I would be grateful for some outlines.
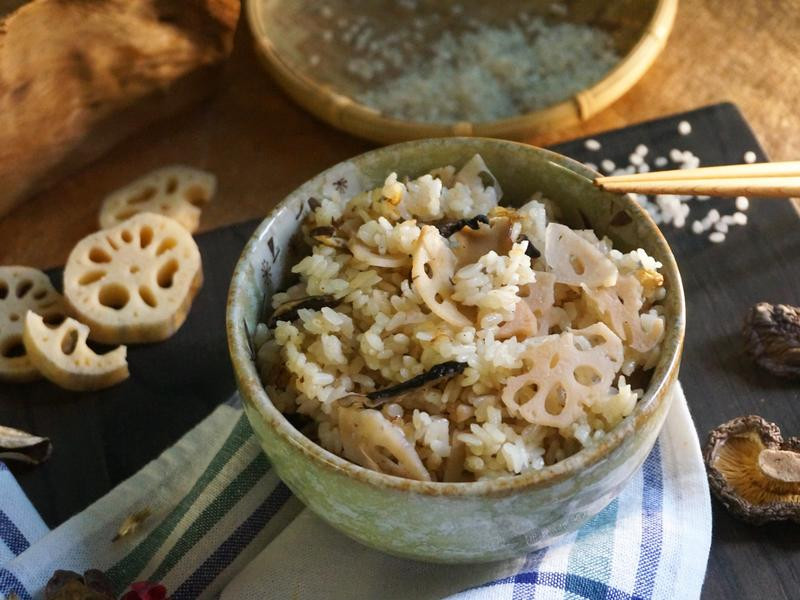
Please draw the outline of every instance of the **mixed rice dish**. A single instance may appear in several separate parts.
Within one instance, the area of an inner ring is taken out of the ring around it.
[[[660,303],[666,294],[658,262],[640,249],[624,254],[590,230],[575,230],[557,222],[557,207],[537,194],[518,209],[500,206],[501,187],[478,154],[458,170],[449,165],[408,181],[390,173],[382,187],[350,197],[337,191],[316,202],[302,229],[312,251],[291,268],[300,281],[272,299],[273,314],[256,331],[257,360],[269,397],[280,411],[309,418],[308,434],[324,448],[368,469],[423,481],[469,481],[515,475],[543,468],[601,441],[607,432],[632,412],[643,391],[630,385],[631,376],[655,367],[666,325]]]

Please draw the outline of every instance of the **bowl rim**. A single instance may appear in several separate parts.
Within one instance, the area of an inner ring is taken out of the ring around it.
[[[265,0],[247,0],[245,10],[255,50],[259,60],[287,94],[302,107],[329,124],[359,137],[382,143],[393,143],[433,137],[460,136],[493,137],[521,140],[526,136],[576,125],[591,118],[628,92],[645,74],[665,47],[677,15],[679,0],[656,0],[652,15],[644,25],[636,42],[618,62],[598,80],[591,85],[561,100],[544,107],[496,120],[481,122],[432,122],[408,120],[389,116],[314,78],[283,57],[267,31],[263,13]]]
[[[663,351],[671,354],[659,380],[652,379],[633,412],[607,433],[601,444],[586,448],[554,464],[535,471],[473,482],[433,482],[413,480],[371,470],[356,464],[325,449],[298,431],[272,403],[262,384],[253,358],[241,300],[245,295],[240,292],[245,281],[249,262],[276,215],[283,210],[299,191],[346,163],[353,163],[382,154],[392,154],[400,148],[423,146],[434,143],[457,145],[466,142],[521,147],[589,179],[599,175],[578,161],[552,151],[517,142],[488,138],[465,137],[461,138],[437,138],[405,142],[368,151],[334,165],[311,178],[293,190],[272,209],[250,237],[237,262],[229,288],[226,311],[226,324],[229,352],[239,390],[245,404],[258,412],[264,422],[283,440],[318,466],[373,486],[432,496],[498,496],[532,487],[549,487],[597,464],[618,449],[629,435],[633,435],[663,403],[670,400],[672,386],[677,380],[685,332],[686,314],[684,290],[677,263],[667,241],[648,213],[628,195],[616,194],[626,206],[626,212],[646,225],[655,242],[663,251],[662,272],[668,272],[675,286],[677,308],[674,327],[667,327]]]

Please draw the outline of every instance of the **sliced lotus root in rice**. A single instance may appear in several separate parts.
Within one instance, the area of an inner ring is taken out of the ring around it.
[[[406,438],[402,430],[386,419],[381,412],[371,409],[347,408],[339,408],[339,431],[344,456],[359,465],[382,473],[424,481],[430,481],[431,477],[413,446]]]
[[[566,312],[562,308],[555,306],[555,287],[556,277],[553,273],[535,271],[535,281],[524,286],[520,289],[520,294],[537,321],[537,331],[534,335],[540,336],[549,334],[550,329],[564,318]]]
[[[437,228],[429,225],[423,226],[412,256],[412,285],[422,299],[432,312],[447,322],[457,327],[467,327],[472,325],[469,319],[460,312],[455,302],[450,299],[453,287],[452,278],[455,273],[456,258]]]
[[[623,356],[622,341],[604,324],[596,324],[584,329],[550,336],[525,352],[524,357],[530,368],[526,373],[508,379],[501,398],[512,414],[518,414],[527,421],[534,424],[560,428],[568,426],[582,415],[586,406],[607,395]],[[590,347],[586,348],[575,337],[580,336],[588,342]]]
[[[182,325],[189,311],[193,299],[202,283],[202,270],[200,252],[190,233],[173,219],[150,213],[142,213],[115,227],[89,235],[78,243],[69,256],[64,273],[64,291],[67,300],[78,317],[91,328],[90,339],[109,344],[151,342],[167,339]]]
[[[349,248],[354,258],[359,261],[371,266],[386,268],[398,268],[406,265],[409,257],[405,256],[383,255],[374,252],[361,242],[354,241],[349,244]]]
[[[505,217],[498,217],[490,220],[490,224],[478,223],[478,230],[465,226],[451,237],[457,244],[453,251],[456,258],[456,271],[461,267],[478,262],[481,257],[493,250],[500,256],[507,255],[512,248],[514,241],[511,236],[511,230],[512,224],[511,220]]]
[[[521,299],[516,303],[512,319],[501,324],[494,336],[497,340],[505,340],[515,336],[520,342],[529,337],[534,337],[538,335],[539,328],[537,318],[531,310],[525,300]]]
[[[606,287],[616,285],[618,271],[614,263],[597,248],[568,227],[555,223],[549,223],[546,230],[545,259],[551,270],[555,275],[558,282],[576,286],[582,284],[592,287]]]
[[[113,227],[137,214],[145,212],[158,213],[176,220],[190,232],[194,232],[198,229],[202,207],[210,201],[215,194],[217,183],[216,178],[213,174],[187,166],[174,165],[155,170],[143,176],[124,187],[113,192],[105,198],[99,214],[100,227],[104,229]]]
[[[36,380],[39,376],[39,372],[29,359],[23,341],[24,321],[27,310],[32,310],[52,323],[62,321],[66,315],[66,307],[63,297],[55,290],[46,274],[37,269],[21,266],[0,266],[0,381],[22,382]]]
[[[462,183],[473,189],[485,189],[489,187],[494,187],[496,198],[499,202],[502,196],[502,192],[499,183],[489,169],[482,157],[477,153],[455,174],[455,181]]]
[[[29,311],[25,318],[23,339],[31,363],[49,380],[63,388],[75,391],[97,390],[111,386],[127,378],[129,374],[126,358],[126,346],[120,346],[105,354],[98,354],[88,347],[87,342],[89,327],[71,318],[67,318],[56,328],[48,327],[41,316]]]
[[[657,345],[664,333],[664,326],[661,320],[648,330],[643,327],[640,311],[643,305],[642,294],[642,285],[634,275],[620,275],[615,286],[611,288],[592,289],[584,285],[583,290],[587,297],[596,307],[613,331],[633,349],[642,353],[650,351]]]

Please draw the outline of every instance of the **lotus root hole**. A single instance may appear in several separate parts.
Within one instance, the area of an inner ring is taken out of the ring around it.
[[[77,346],[78,337],[78,333],[76,329],[71,329],[66,332],[61,341],[61,349],[64,354],[68,356],[72,354],[75,350]]]
[[[127,200],[128,204],[139,204],[147,201],[151,199],[156,195],[157,191],[156,187],[148,186],[136,195],[132,196]]]
[[[111,257],[106,251],[101,248],[97,247],[93,247],[89,253],[89,258],[92,262],[97,263],[107,263],[111,261]]]
[[[128,230],[123,230],[121,234],[121,236],[122,240],[126,243],[131,243],[133,239],[133,237],[130,231]]]
[[[78,283],[81,285],[88,285],[97,281],[103,278],[106,274],[106,272],[101,270],[97,270],[91,271],[85,273],[79,278]]]
[[[4,281],[0,281],[0,300],[2,300],[6,298],[8,294],[9,289],[7,283]]]
[[[140,247],[143,249],[148,247],[152,243],[153,237],[153,232],[152,228],[148,226],[143,226],[140,231]]]
[[[444,302],[444,298],[442,296],[439,292],[437,292],[434,297],[435,301],[440,304]]]
[[[586,386],[591,386],[600,382],[602,378],[596,369],[590,366],[583,365],[575,368],[573,375],[576,381],[580,384]]]
[[[429,278],[433,278],[433,273],[429,263],[425,263],[424,266],[424,271],[427,277]]]
[[[154,294],[150,288],[146,286],[140,286],[139,290],[139,294],[142,299],[145,303],[152,308],[157,307],[157,300]]]
[[[585,271],[585,266],[582,260],[578,256],[571,255],[569,259],[570,264],[577,275],[583,275]]]
[[[132,208],[127,208],[129,209],[122,210],[116,214],[116,219],[121,222],[126,220],[131,217],[135,215],[139,212],[138,209]]]
[[[64,314],[58,312],[49,314],[43,316],[43,321],[47,326],[55,328],[62,324],[66,318]]]
[[[162,266],[157,273],[157,283],[162,288],[169,288],[172,286],[175,273],[178,271],[179,267],[177,260],[173,259]]]
[[[119,249],[118,245],[111,236],[106,236],[106,239],[109,244],[115,251]]]
[[[30,290],[33,286],[32,281],[26,279],[20,282],[17,286],[16,290],[16,294],[17,298],[23,298]]]
[[[15,322],[19,320],[19,315],[15,313],[11,313],[9,316],[9,320],[13,322]]]
[[[134,265],[130,267],[129,271],[131,274],[135,274],[139,272],[140,270],[140,268],[136,265]]]
[[[530,384],[532,385],[521,387],[516,393],[514,397],[514,401],[520,406],[521,406],[529,402],[535,395],[538,391],[538,385],[534,384]]]
[[[558,364],[560,360],[560,357],[558,353],[554,353],[551,358],[549,366],[550,370],[551,369],[555,368]]]
[[[129,300],[129,292],[125,287],[119,284],[107,284],[101,288],[98,297],[100,304],[109,308],[120,310],[126,306]]]
[[[163,240],[157,248],[156,255],[159,256],[171,249],[176,247],[177,243],[175,239],[168,237]]]
[[[208,197],[205,191],[202,187],[196,186],[192,186],[184,192],[184,196],[187,201],[194,206],[199,207],[203,206],[204,204],[208,202]]]
[[[165,190],[166,189],[167,194],[172,194],[176,191],[178,186],[178,182],[176,178],[174,177],[170,177],[167,182]]]
[[[0,349],[0,355],[5,358],[18,358],[26,355],[25,348],[21,337],[17,336],[6,339],[1,348]]]
[[[544,407],[548,414],[555,416],[559,416],[566,406],[566,392],[560,383],[552,387],[546,398]]]

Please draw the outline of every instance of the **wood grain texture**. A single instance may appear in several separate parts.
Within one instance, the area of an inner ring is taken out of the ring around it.
[[[104,195],[148,170],[171,162],[183,162],[212,170],[220,177],[219,195],[204,212],[201,228],[208,229],[264,215],[282,196],[319,170],[373,146],[326,127],[290,102],[261,69],[252,50],[252,41],[241,18],[232,60],[227,69],[221,91],[201,107],[144,131],[89,167],[37,197],[0,220],[0,264],[26,264],[43,267],[63,264],[72,246],[95,227],[97,209]],[[682,0],[675,26],[664,52],[643,79],[623,98],[582,126],[529,139],[530,144],[544,145],[727,99],[738,104],[773,160],[800,159],[800,69],[800,36],[800,12],[797,0],[738,0]]]

